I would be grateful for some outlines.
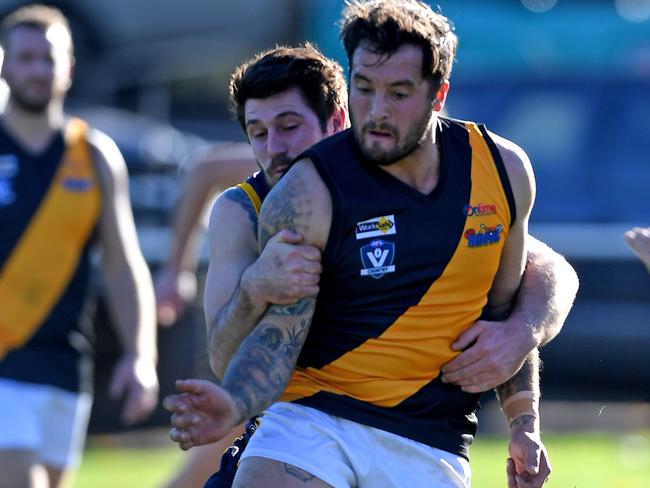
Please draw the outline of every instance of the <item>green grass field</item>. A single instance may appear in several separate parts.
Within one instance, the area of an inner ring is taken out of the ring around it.
[[[645,432],[621,435],[603,434],[548,434],[545,438],[553,466],[553,473],[545,488],[650,488],[650,432]],[[182,462],[182,453],[173,447],[159,447],[146,449],[99,447],[91,440],[73,488],[157,488]],[[506,439],[482,437],[472,447],[473,488],[505,488]]]

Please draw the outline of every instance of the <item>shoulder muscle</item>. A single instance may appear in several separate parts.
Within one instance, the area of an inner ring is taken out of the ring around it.
[[[490,132],[492,138],[500,153],[510,181],[517,209],[517,219],[520,221],[528,218],[534,202],[536,189],[534,176],[531,163],[525,151],[515,143],[509,140]]]
[[[259,244],[261,249],[272,236],[284,229],[289,229],[301,234],[304,238],[306,243],[313,244],[321,249],[325,247],[329,233],[332,213],[332,201],[328,190],[311,161],[307,159],[303,159],[294,164],[278,183],[274,187],[264,201],[260,213]]]

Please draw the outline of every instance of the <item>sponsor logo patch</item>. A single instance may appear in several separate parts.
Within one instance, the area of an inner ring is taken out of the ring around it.
[[[71,192],[86,192],[94,185],[94,179],[83,175],[81,164],[72,160],[66,162],[61,179],[61,185],[67,190]]]
[[[377,239],[364,246],[360,250],[363,269],[360,270],[360,276],[370,276],[376,279],[382,278],[385,274],[395,272],[395,266],[393,265],[395,254],[395,244],[391,242],[387,242],[381,239]]]
[[[18,158],[13,154],[6,154],[4,155],[0,155],[0,206],[7,206],[12,204],[17,199],[14,190],[12,177],[13,179],[18,173]]]
[[[4,179],[13,178],[18,172],[18,158],[13,154],[7,154],[3,155],[0,155],[0,179]]]
[[[65,189],[72,192],[84,192],[89,190],[93,184],[93,180],[88,178],[76,178],[68,177],[63,179],[62,184]]]
[[[481,247],[498,243],[500,240],[501,233],[503,232],[503,224],[498,224],[493,227],[488,227],[484,224],[481,224],[479,230],[471,229],[465,230],[464,236],[468,241],[468,247],[472,248]]]
[[[361,239],[375,237],[382,237],[388,235],[392,235],[396,234],[396,227],[394,215],[389,215],[373,218],[356,224],[356,240]]]
[[[10,179],[0,179],[0,207],[7,206],[11,205],[16,199],[16,196],[11,183]]]
[[[496,204],[489,204],[479,203],[475,205],[467,204],[463,207],[462,211],[464,215],[468,217],[477,216],[483,216],[493,214],[495,214],[497,210]]]

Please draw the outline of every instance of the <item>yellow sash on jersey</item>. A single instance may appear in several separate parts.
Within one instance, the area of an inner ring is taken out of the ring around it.
[[[259,196],[253,186],[246,182],[236,185],[241,189],[246,192],[258,215],[261,208],[262,202],[259,197]]]
[[[66,149],[52,182],[40,205],[4,265],[0,270],[0,359],[10,350],[19,347],[28,341],[46,318],[63,293],[75,271],[80,257],[96,224],[100,211],[101,197],[87,139],[87,125],[79,119],[71,119],[66,127],[65,136]]]

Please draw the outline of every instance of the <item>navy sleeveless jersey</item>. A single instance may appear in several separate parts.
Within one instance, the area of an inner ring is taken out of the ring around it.
[[[0,362],[0,377],[27,382],[52,385],[70,391],[89,390],[91,385],[87,357],[90,352],[89,338],[90,330],[88,291],[90,274],[89,242],[83,249],[78,265],[64,292],[47,317],[27,343],[18,349],[10,352]],[[63,133],[56,134],[47,149],[41,155],[32,155],[23,149],[0,124],[0,269],[11,256],[13,250],[41,204],[62,161],[65,145]]]
[[[514,218],[514,201],[502,159],[483,126],[441,118],[437,128],[437,140],[442,154],[439,181],[431,194],[424,195],[363,158],[350,129],[323,141],[303,154],[313,162],[331,195],[333,211],[331,231],[322,258],[323,272],[312,326],[282,400],[303,404],[347,419],[401,435],[465,457],[476,430],[476,412],[479,397],[439,381],[440,367],[456,355],[449,345],[482,314],[498,266],[503,245]]]

